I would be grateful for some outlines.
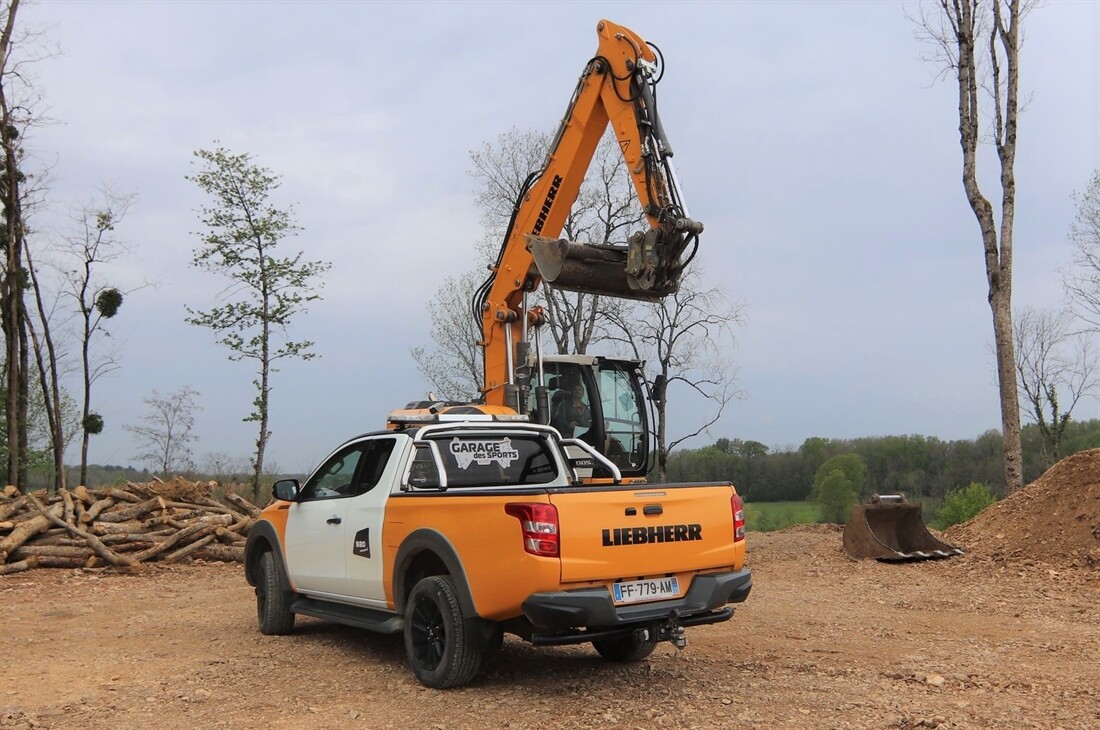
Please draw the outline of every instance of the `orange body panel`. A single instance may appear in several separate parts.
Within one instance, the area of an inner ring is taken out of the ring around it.
[[[734,543],[729,501],[734,489],[715,486],[667,490],[682,509],[669,509],[661,525],[675,519],[705,520],[703,541],[608,547],[600,543],[601,531],[619,526],[625,503],[642,505],[661,501],[659,497],[635,497],[633,488],[523,495],[422,496],[393,498],[387,504],[383,535],[386,599],[394,607],[392,567],[402,542],[416,529],[429,528],[438,531],[453,544],[466,572],[477,613],[486,619],[505,620],[520,615],[522,601],[535,592],[566,590],[646,577],[675,575],[680,578],[681,593],[688,591],[693,575],[723,569],[741,569],[745,562],[745,542]],[[517,502],[551,502],[558,506],[562,532],[561,559],[535,556],[524,551],[519,520],[505,513],[505,504]],[[572,576],[562,577],[563,562]]]
[[[744,563],[744,541],[734,542],[733,514],[730,503],[734,488],[713,485],[691,488],[663,489],[661,485],[647,485],[629,489],[601,490],[551,495],[551,501],[557,507],[561,526],[562,580],[566,582],[619,578],[628,579],[723,568],[741,569]],[[640,531],[645,542],[616,540],[615,530]],[[646,506],[660,507],[660,514],[645,515]],[[697,530],[688,531],[688,524]],[[632,509],[633,516],[625,516]]]
[[[279,539],[281,549],[285,561],[285,534],[289,511],[292,503],[284,501],[276,501],[261,511],[261,518],[271,523],[274,528]]]
[[[383,533],[383,550],[385,565],[385,591],[388,604],[394,605],[392,568],[400,545],[412,531],[424,528],[436,529],[451,542],[460,557],[468,579],[478,614],[485,618],[501,620],[518,615],[519,603],[533,592],[557,589],[560,583],[560,563],[558,559],[531,555],[524,551],[519,521],[504,512],[504,504],[518,502],[548,502],[546,494],[495,496],[482,494],[475,496],[432,496],[391,498],[387,504]]]

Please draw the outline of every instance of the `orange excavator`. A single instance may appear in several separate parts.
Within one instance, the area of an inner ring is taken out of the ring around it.
[[[556,426],[554,407],[572,393],[585,416],[583,439],[614,462],[625,477],[644,478],[650,464],[649,400],[663,398],[663,383],[646,384],[641,361],[577,355],[547,355],[542,352],[540,330],[545,318],[542,308],[528,301],[543,280],[561,289],[654,302],[678,290],[681,274],[696,252],[703,225],[691,219],[681,197],[672,161],[673,151],[658,114],[656,88],[664,69],[659,51],[633,31],[604,19],[597,24],[599,44],[596,54],[585,65],[542,168],[529,174],[515,203],[505,237],[488,276],[473,298],[472,315],[481,323],[484,364],[483,404],[473,407],[482,413],[527,413],[532,420]],[[613,130],[649,226],[620,245],[590,244],[558,239],[597,148],[609,125]]]

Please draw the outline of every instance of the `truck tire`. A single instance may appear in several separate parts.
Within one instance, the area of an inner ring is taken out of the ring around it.
[[[282,569],[273,552],[269,550],[260,555],[258,566],[259,573],[255,588],[259,629],[264,635],[284,635],[290,633],[293,628],[295,616],[289,609],[290,593],[283,589]]]
[[[656,639],[650,638],[643,640],[636,639],[632,633],[621,637],[609,638],[593,640],[592,644],[596,650],[604,659],[614,662],[635,662],[647,658],[654,650],[657,643]]]
[[[482,656],[466,633],[464,619],[457,597],[454,582],[449,576],[429,576],[419,581],[413,588],[407,601],[404,628],[404,637],[408,661],[419,681],[426,686],[440,689],[462,685],[470,681],[480,668]]]

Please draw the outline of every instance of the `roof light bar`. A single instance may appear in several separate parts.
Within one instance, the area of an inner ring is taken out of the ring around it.
[[[443,423],[460,423],[464,422],[479,423],[508,422],[517,422],[530,423],[528,415],[516,414],[503,414],[499,415],[481,414],[393,414],[388,417],[388,422],[392,424],[420,424]]]

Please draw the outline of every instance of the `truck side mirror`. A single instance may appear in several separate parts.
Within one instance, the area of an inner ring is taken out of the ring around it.
[[[277,499],[285,501],[295,501],[299,494],[299,483],[297,479],[285,479],[274,482],[273,491]]]

